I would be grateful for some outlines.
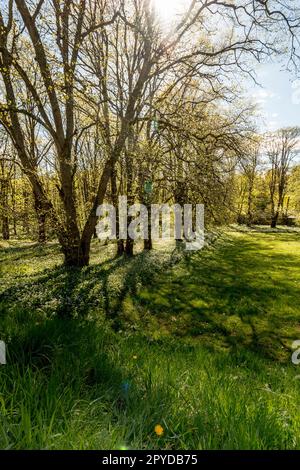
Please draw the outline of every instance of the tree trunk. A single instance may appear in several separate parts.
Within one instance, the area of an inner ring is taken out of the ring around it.
[[[124,248],[124,244],[123,240],[118,239],[117,242],[117,256],[121,256],[123,255],[125,250]]]
[[[127,202],[129,207],[134,204],[133,181],[133,170],[132,153],[134,145],[134,141],[132,133],[130,133],[129,138],[129,148],[126,157],[126,165],[127,187]],[[125,252],[127,256],[133,256],[134,244],[134,240],[131,239],[128,232],[125,248]],[[131,223],[134,217],[128,216],[128,228]]]
[[[15,186],[16,174],[16,165],[14,165],[14,168],[13,181],[11,184],[11,193],[12,207],[13,225],[13,233],[16,238],[17,235],[17,226],[16,207],[16,190]]]
[[[153,249],[152,237],[151,234],[152,230],[151,215],[151,200],[152,198],[150,194],[145,194],[143,197],[143,204],[147,207],[148,213],[148,239],[145,239],[144,242],[144,250],[148,250],[149,251]]]
[[[87,244],[80,242],[77,244],[72,243],[72,240],[70,240],[70,243],[65,242],[65,243],[62,247],[62,251],[64,255],[64,265],[70,267],[76,267],[80,268],[81,267],[88,266],[89,264],[90,243]]]
[[[45,229],[46,223],[46,215],[44,214],[39,214],[38,217],[38,241],[41,245],[42,244],[46,242],[46,227]]]
[[[35,191],[33,191],[34,197],[34,203],[38,224],[38,241],[41,245],[42,244],[46,242],[46,211],[40,199]]]
[[[89,259],[89,253],[92,236],[94,231],[94,226],[88,240],[81,241],[80,232],[79,227],[78,227],[74,188],[74,174],[72,170],[71,159],[71,143],[69,142],[65,147],[64,152],[59,159],[62,184],[60,190],[60,196],[64,209],[65,221],[64,232],[62,236],[62,250],[65,256],[64,265],[69,266],[80,267],[88,265]]]
[[[111,182],[112,202],[114,207],[116,211],[116,225],[117,247],[117,256],[122,256],[124,253],[124,241],[120,239],[119,238],[119,229],[120,225],[119,216],[118,195],[117,184],[117,176],[115,167],[112,171],[111,176]]]
[[[247,226],[250,227],[252,226],[253,218],[252,209],[253,191],[253,185],[252,181],[249,188],[248,197],[248,202],[247,219]]]
[[[23,229],[27,236],[29,236],[30,229],[29,228],[29,215],[28,211],[30,206],[29,205],[29,195],[26,189],[24,189],[23,192],[24,205],[23,208],[23,221],[22,219],[23,225]]]
[[[151,236],[149,233],[149,238],[145,240],[144,241],[144,250],[151,250],[153,249],[152,238],[151,240]]]
[[[7,216],[5,215],[3,215],[2,220],[2,236],[3,240],[9,240],[10,238],[9,224],[9,220]]]
[[[174,197],[175,204],[176,204],[180,205],[183,209],[186,200],[185,195],[185,187],[184,182],[182,178],[182,162],[181,162],[179,171],[180,177],[177,179],[175,188]],[[181,234],[176,234],[176,239],[175,237],[176,244],[176,248],[180,250],[183,249],[184,245],[183,241],[184,241]],[[183,213],[181,217],[181,225],[183,222]]]
[[[133,256],[134,241],[130,238],[128,237],[126,241],[125,250],[125,252],[127,256]]]
[[[1,206],[2,217],[1,215],[2,223],[2,236],[3,240],[9,240],[10,236],[9,226],[8,207],[8,181],[4,178],[2,179],[1,180],[1,202],[2,208]]]
[[[279,214],[278,210],[272,217],[271,222],[271,228],[276,228],[277,226],[277,225]]]

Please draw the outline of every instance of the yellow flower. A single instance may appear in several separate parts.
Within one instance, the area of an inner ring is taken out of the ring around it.
[[[159,424],[157,425],[156,425],[154,429],[156,434],[158,435],[156,436],[162,436],[164,432],[164,431],[163,427]]]
[[[137,356],[136,355],[132,357],[134,358],[132,359],[137,360]]]

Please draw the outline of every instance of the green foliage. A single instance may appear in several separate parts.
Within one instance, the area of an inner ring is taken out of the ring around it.
[[[170,253],[153,252],[149,258],[139,254],[132,259],[111,260],[111,246],[106,247],[99,266],[99,250],[94,245],[91,267],[72,272],[56,266],[62,259],[55,244],[40,248],[30,245],[12,244],[0,254],[4,265],[1,292],[1,336],[8,344],[8,365],[0,367],[0,447],[18,449],[118,449],[122,447],[145,449],[300,449],[299,414],[300,399],[297,367],[291,364],[290,344],[297,338],[300,313],[296,295],[300,278],[299,232],[264,231],[258,230],[250,232],[232,232],[222,237],[205,251],[174,260]],[[43,303],[66,291],[73,301],[69,313],[76,312],[77,318],[61,318],[57,306],[43,308]],[[109,285],[110,297],[105,309],[101,306],[105,299],[105,285]],[[164,428],[164,434],[159,438],[153,430],[158,423]],[[113,331],[107,320],[120,318]],[[79,291],[83,299],[80,307]]]

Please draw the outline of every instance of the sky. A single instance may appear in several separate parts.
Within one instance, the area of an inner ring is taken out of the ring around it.
[[[300,79],[296,80],[295,76],[290,72],[286,71],[284,66],[276,62],[267,64],[255,65],[257,80],[263,87],[254,86],[252,81],[246,84],[249,88],[246,92],[246,96],[250,93],[250,96],[259,106],[263,118],[263,122],[261,131],[274,131],[282,127],[295,126],[300,126]],[[189,0],[153,0],[157,12],[163,23],[169,23],[172,18],[180,11],[185,8]]]
[[[295,78],[293,74],[287,71],[278,63],[260,65],[256,68],[257,80],[262,87],[254,85],[250,92],[251,96],[258,105],[262,113],[264,122],[263,127],[264,130],[272,131],[282,127],[293,126],[300,126],[300,80]]]

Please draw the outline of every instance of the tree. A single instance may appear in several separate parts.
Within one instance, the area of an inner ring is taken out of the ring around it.
[[[287,190],[288,180],[292,162],[299,150],[300,127],[290,127],[288,128],[284,128],[271,135],[267,136],[266,151],[270,168],[268,175],[270,196],[271,208],[271,228],[276,228],[280,213],[283,209],[284,198]]]
[[[149,92],[156,93],[168,82],[173,86],[180,83],[187,74],[209,79],[213,76],[226,79],[237,70],[252,74],[246,62],[249,57],[259,59],[275,51],[274,36],[279,34],[291,41],[289,49],[291,61],[297,56],[298,11],[289,0],[265,2],[259,0],[239,2],[212,0],[191,0],[186,10],[169,31],[161,31],[149,0],[106,1],[102,0],[40,0],[37,4],[29,0],[9,0],[1,3],[0,20],[0,67],[3,89],[0,111],[0,121],[11,137],[23,169],[37,198],[40,212],[47,214],[54,227],[65,257],[65,264],[73,266],[88,265],[91,240],[97,223],[96,209],[103,201],[116,166],[127,150],[134,125],[147,114]],[[76,186],[81,156],[77,151],[88,130],[99,125],[102,130],[100,161],[101,172],[83,224],[78,211],[80,197]],[[51,165],[54,169],[59,205],[50,197],[42,176],[43,162],[36,169],[25,138],[25,115],[37,121],[53,144]],[[19,84],[30,96],[34,107],[29,110],[23,106],[18,94]],[[100,71],[88,66],[88,59],[95,51],[101,59]],[[221,35],[216,32],[215,24],[226,16],[227,28]],[[95,86],[98,82],[100,97],[95,107]],[[268,29],[274,33],[266,34]]]
[[[14,164],[14,160],[11,154],[11,149],[9,143],[9,137],[1,132],[0,149],[1,147],[0,156],[0,195],[1,207],[0,205],[1,214],[2,236],[3,240],[9,240],[10,236],[9,218],[10,214],[9,201],[9,194],[11,185],[11,181],[13,176]]]
[[[247,225],[251,226],[253,222],[253,199],[254,195],[255,181],[257,176],[258,168],[260,161],[260,140],[256,135],[250,143],[250,147],[248,144],[246,153],[241,159],[241,165],[243,172],[243,174],[246,179],[247,205]]]

